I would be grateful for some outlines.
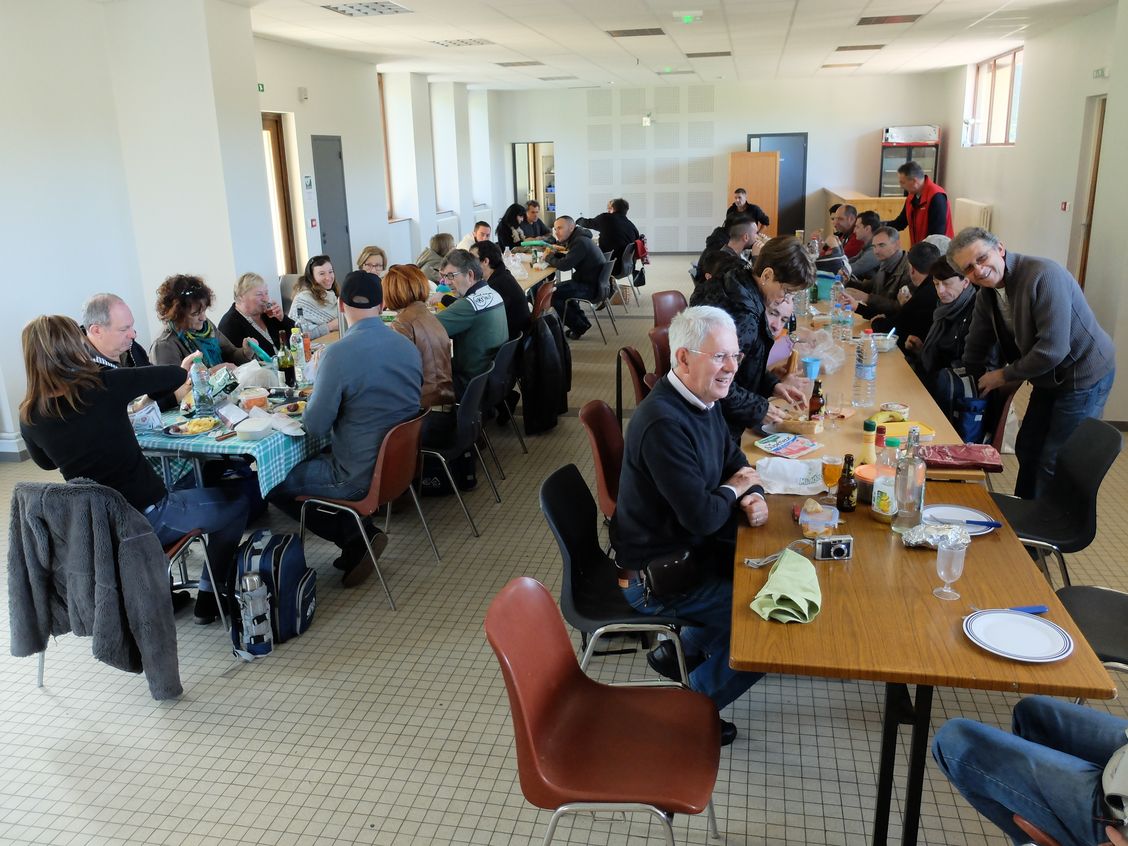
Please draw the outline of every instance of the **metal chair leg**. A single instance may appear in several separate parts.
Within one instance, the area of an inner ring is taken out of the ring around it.
[[[45,654],[46,649],[45,647],[44,650],[40,652],[38,658],[37,681],[37,687],[41,688],[44,687]]]
[[[590,309],[595,322],[600,331],[601,337],[605,345],[608,343],[597,311],[594,304],[588,301],[584,301]]]
[[[389,502],[385,503],[386,515],[384,533],[389,534],[392,509],[392,504],[393,503]]]
[[[436,452],[427,452],[427,454],[433,455],[439,459],[442,466],[467,520],[471,526],[474,537],[480,537],[480,534],[457,485],[454,480],[446,460],[442,455]]]
[[[377,557],[372,549],[371,542],[360,515],[355,511],[351,509],[341,509],[351,514],[354,518],[364,540],[376,573],[385,592],[391,610],[397,610],[391,593],[387,583],[383,576],[378,564]]]
[[[721,836],[718,827],[713,802],[711,798],[707,805],[707,815],[710,839],[720,840]]]
[[[514,416],[511,412],[509,421],[514,433],[517,437],[521,446],[522,450],[525,455],[529,454],[525,441],[520,431],[520,428],[517,424]]]
[[[481,437],[485,442],[487,447],[498,470],[501,480],[506,480],[506,475],[499,460],[486,431],[484,427],[481,432]]]
[[[438,550],[421,507],[420,501],[413,487],[409,486],[408,490],[410,492],[428,540],[431,546],[437,561],[441,563],[441,557]]]
[[[475,443],[474,447],[477,458],[482,467],[483,470],[492,489],[497,503],[501,503],[501,497],[486,464],[476,443]]]
[[[606,307],[606,311],[611,321],[613,329],[616,335],[619,335],[617,325],[613,311],[613,307],[609,298],[604,301]]]
[[[204,565],[209,577],[216,600],[217,609],[221,622],[226,632],[230,632],[231,624],[227,615],[224,610],[224,596],[218,589],[218,585],[213,572],[210,561],[210,552],[206,543],[202,537],[198,539],[204,550]],[[224,588],[228,587],[224,584]]]

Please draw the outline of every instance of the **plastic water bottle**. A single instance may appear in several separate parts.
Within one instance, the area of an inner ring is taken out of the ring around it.
[[[215,408],[207,384],[207,372],[202,363],[198,360],[191,365],[190,376],[193,405],[196,415],[208,414]]]
[[[831,329],[831,334],[834,341],[843,341],[843,330],[845,315],[841,304],[835,302],[832,306]]]
[[[871,329],[866,329],[862,340],[857,347],[852,405],[856,408],[869,408],[875,404],[875,391],[877,360],[877,350]]]
[[[919,454],[919,429],[914,426],[909,431],[909,443],[898,461],[895,480],[895,495],[897,509],[892,528],[896,533],[903,533],[919,525],[921,521],[925,493],[926,465],[924,460]]]
[[[305,354],[303,338],[301,329],[297,326],[291,328],[291,334],[289,344],[294,361],[295,375],[295,382],[300,385],[305,381],[304,376]]]

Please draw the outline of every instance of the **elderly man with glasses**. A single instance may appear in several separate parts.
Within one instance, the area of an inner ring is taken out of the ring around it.
[[[455,392],[459,397],[470,380],[488,369],[497,351],[509,338],[508,326],[504,302],[500,294],[488,285],[483,278],[481,265],[477,257],[465,250],[456,249],[447,255],[440,273],[440,281],[450,286],[458,296],[452,299],[444,297],[445,308],[436,315],[453,342],[453,357],[452,368]]]
[[[727,395],[743,356],[732,317],[718,307],[696,306],[679,313],[670,324],[671,369],[636,410],[627,431],[617,504],[611,527],[620,587],[626,600],[638,611],[652,615],[675,614],[698,622],[681,633],[692,688],[711,697],[720,712],[763,676],[729,668],[729,645],[732,609],[732,582],[722,575],[732,567],[737,522],[761,527],[769,514],[758,476],[730,434],[719,403]],[[666,677],[678,678],[676,655],[669,642],[665,642],[647,656],[651,667]],[[722,721],[722,746],[732,742],[737,734],[734,724]],[[658,567],[678,580],[667,588],[652,577]]]

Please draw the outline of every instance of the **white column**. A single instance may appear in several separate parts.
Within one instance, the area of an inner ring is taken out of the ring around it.
[[[425,76],[409,73],[390,73],[384,75],[385,115],[387,123],[388,151],[392,176],[391,192],[395,217],[411,219],[411,236],[412,256],[416,255],[436,230],[436,191],[429,88]]]

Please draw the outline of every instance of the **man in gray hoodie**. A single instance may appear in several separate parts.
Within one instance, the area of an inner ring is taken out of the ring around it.
[[[1029,381],[1034,388],[1015,445],[1020,466],[1014,494],[1027,500],[1043,494],[1052,482],[1058,451],[1083,419],[1101,416],[1115,376],[1115,349],[1112,340],[1098,323],[1077,282],[1065,268],[1051,260],[1009,252],[994,234],[976,226],[963,229],[952,241],[946,254],[954,269],[980,288],[964,353],[964,365],[976,376],[981,394],[1014,382]],[[996,342],[1006,366],[987,372],[986,363]]]

